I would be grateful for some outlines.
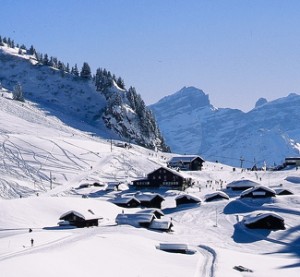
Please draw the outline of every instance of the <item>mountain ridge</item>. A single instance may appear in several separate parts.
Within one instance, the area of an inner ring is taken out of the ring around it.
[[[200,93],[206,95],[203,91],[193,87],[188,88],[184,87],[180,92],[180,96],[177,92],[150,106],[154,113],[158,122],[160,129],[172,151],[179,153],[198,154],[209,160],[216,160],[234,166],[241,166],[241,160],[244,160],[244,166],[251,167],[255,165],[261,166],[265,162],[270,166],[282,163],[286,156],[290,156],[299,155],[300,129],[297,124],[300,119],[300,114],[297,109],[300,105],[300,96],[294,93],[292,93],[285,97],[268,102],[264,101],[247,113],[237,109],[223,108],[217,108],[210,104],[209,97],[206,105],[193,107],[191,103],[194,103],[194,96],[188,97],[193,93],[196,95]],[[186,107],[179,110],[168,109],[173,103],[183,98],[186,100],[182,103]],[[185,90],[188,90],[184,98],[183,96]]]

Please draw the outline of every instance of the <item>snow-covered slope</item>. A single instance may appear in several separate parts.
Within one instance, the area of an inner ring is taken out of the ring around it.
[[[112,79],[113,77],[109,74],[109,81],[105,88],[100,90],[95,84],[95,80],[84,79],[69,73],[63,69],[59,69],[45,65],[37,61],[35,55],[30,55],[23,49],[20,53],[20,48],[12,48],[5,45],[0,46],[0,83],[12,92],[17,83],[21,84],[25,100],[29,100],[35,102],[43,109],[59,118],[67,124],[79,129],[92,132],[102,137],[107,138],[121,139],[125,141],[139,144],[152,149],[157,147],[163,150],[167,150],[156,123],[151,113],[146,109],[140,109],[140,114],[131,107],[127,95],[127,91],[119,87]],[[144,102],[140,97],[137,105]]]
[[[172,154],[157,152],[134,145],[130,148],[119,147],[116,141],[103,139],[65,124],[66,120],[62,120],[28,100],[24,103],[12,100],[10,91],[4,88],[0,92],[0,149],[0,260],[1,276],[10,277],[21,276],[42,277],[50,277],[58,275],[83,276],[146,276],[171,276],[175,277],[188,276],[200,277],[247,276],[299,276],[299,238],[300,172],[294,169],[276,172],[260,171],[256,172],[236,170],[224,164],[205,162],[201,172],[185,172],[184,176],[194,179],[194,185],[185,192],[202,199],[217,190],[222,190],[230,196],[229,200],[176,207],[175,198],[183,192],[177,190],[159,191],[165,199],[162,204],[164,217],[174,224],[172,233],[167,233],[124,225],[116,225],[115,218],[118,213],[126,213],[145,212],[140,208],[127,209],[115,206],[110,200],[114,197],[137,192],[131,188],[125,191],[109,190],[105,187],[93,186],[81,188],[83,184],[115,182],[129,182],[134,179],[142,177],[160,166],[164,166]],[[281,196],[270,199],[240,199],[237,192],[225,189],[226,184],[235,180],[251,180],[274,189],[279,188],[290,189],[295,195]],[[267,230],[250,230],[243,225],[243,218],[257,210],[268,212],[275,212],[285,219],[286,230],[273,231]],[[70,210],[91,211],[101,218],[98,227],[86,228],[67,228],[58,226],[59,217]],[[186,244],[189,250],[188,254],[169,253],[159,249],[160,243],[169,244],[174,248],[178,244]],[[252,273],[240,272],[233,268],[240,265],[253,271]],[[69,116],[70,125],[75,126],[76,122],[71,121]]]
[[[172,95],[164,98],[157,103],[150,106],[154,113],[166,142],[171,148],[173,152],[179,153],[198,154],[202,155],[205,159],[213,161],[217,160],[230,165],[237,166],[244,165],[242,166],[251,167],[255,164],[261,167],[265,161],[269,167],[275,164],[281,164],[286,156],[299,156],[300,129],[299,127],[300,115],[299,109],[300,105],[300,96],[296,94],[290,94],[289,96],[270,102],[260,101],[253,110],[247,113],[234,109],[219,109],[212,106],[207,95],[202,91],[192,87],[187,87]]]

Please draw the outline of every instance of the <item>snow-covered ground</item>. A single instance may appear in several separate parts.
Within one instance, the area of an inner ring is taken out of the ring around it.
[[[159,192],[165,197],[162,208],[166,218],[171,218],[174,225],[173,232],[168,233],[155,231],[124,225],[116,225],[115,220],[117,213],[135,213],[140,208],[128,209],[118,207],[108,200],[119,194],[127,192],[105,190],[105,187],[96,187],[78,188],[82,184],[117,182],[129,182],[165,165],[171,154],[155,152],[134,145],[129,149],[116,146],[114,142],[102,139],[67,126],[56,118],[37,108],[33,103],[27,102],[23,103],[11,100],[11,94],[3,88],[0,99],[0,234],[0,260],[1,276],[12,277],[18,276],[43,277],[59,275],[82,276],[246,276],[298,276],[300,265],[300,171],[293,169],[276,172],[252,172],[230,167],[222,164],[206,162],[201,172],[184,173],[194,179],[195,184],[193,188],[189,188],[187,192],[203,199],[209,194],[221,189],[229,195],[231,199],[215,202],[203,202],[199,205],[189,205],[176,208],[174,199],[182,192],[173,190]],[[270,188],[287,188],[294,192],[294,195],[280,196],[270,199],[239,199],[239,192],[226,190],[226,184],[241,179],[252,180]],[[284,218],[286,229],[277,231],[249,229],[243,225],[243,217],[256,211],[268,211],[275,212]],[[91,210],[102,218],[98,227],[82,228],[58,227],[59,217],[67,211],[77,209]],[[159,243],[186,244],[191,251],[187,254],[171,253],[158,249]],[[252,270],[252,272],[241,272],[233,268],[240,265]],[[35,240],[32,247],[30,239]]]

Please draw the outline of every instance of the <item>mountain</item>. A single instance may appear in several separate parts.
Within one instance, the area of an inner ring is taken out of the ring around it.
[[[288,96],[274,101],[268,102],[262,98],[258,100],[254,109],[246,113],[236,109],[222,108],[216,108],[210,103],[209,98],[203,91],[193,87],[184,87],[179,91],[172,95],[165,97],[150,107],[154,113],[166,142],[170,147],[172,151],[177,153],[198,154],[202,155],[204,159],[220,162],[234,166],[252,167],[253,165],[262,166],[265,162],[270,166],[277,164],[281,164],[286,156],[298,156],[300,147],[300,113],[299,109],[300,105],[300,96],[296,94],[291,94]]]
[[[120,139],[127,142],[141,145],[151,149],[158,149],[168,151],[151,111],[147,108],[140,96],[133,88],[126,90],[123,82],[120,78],[118,79],[108,71],[98,69],[96,75],[92,78],[88,64],[84,63],[81,74],[72,74],[65,65],[55,58],[48,59],[48,55],[37,54],[34,50],[28,51],[25,47],[21,48],[15,47],[2,41],[0,45],[0,82],[4,87],[13,92],[17,84],[22,88],[23,98],[35,102],[42,109],[58,117],[66,123],[82,130],[88,131],[105,138],[110,139]]]

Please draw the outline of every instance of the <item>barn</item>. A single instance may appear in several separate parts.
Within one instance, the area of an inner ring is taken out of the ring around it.
[[[227,189],[236,190],[245,190],[259,185],[259,184],[251,180],[245,179],[241,180],[237,180],[230,183],[226,186]]]
[[[176,206],[182,205],[185,204],[197,204],[201,202],[201,199],[193,195],[187,194],[183,194],[181,195],[180,195],[175,198]]]
[[[216,192],[209,194],[205,196],[205,202],[217,201],[222,200],[229,200],[229,196],[225,193],[221,191],[216,191]]]
[[[75,226],[79,228],[85,227],[98,226],[98,221],[103,218],[94,214],[93,210],[81,211],[80,212],[72,210],[67,212],[60,216],[59,220],[61,220],[62,221],[57,224],[62,225],[68,225]]]
[[[196,171],[201,170],[203,165],[204,161],[200,156],[192,155],[189,156],[185,155],[183,156],[177,156],[170,159],[167,164],[168,167],[182,170],[191,171]]]
[[[240,196],[242,198],[259,198],[274,197],[276,196],[276,192],[272,189],[268,187],[260,185],[252,188],[250,188],[242,192]]]
[[[169,168],[163,167],[161,167],[149,173],[145,179],[134,180],[133,185],[137,188],[160,188],[158,187],[167,188],[184,189],[192,185],[192,180],[193,179],[184,177],[184,176],[176,171]]]
[[[244,223],[246,227],[253,229],[260,229],[281,230],[285,230],[284,219],[276,213],[272,212],[259,212],[261,213],[253,214],[244,217],[243,222]]]

